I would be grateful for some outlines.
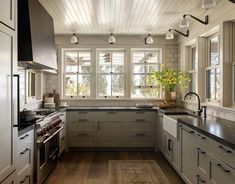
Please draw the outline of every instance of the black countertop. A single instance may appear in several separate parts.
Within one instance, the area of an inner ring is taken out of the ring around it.
[[[229,147],[234,150],[235,150],[235,123],[231,121],[212,116],[209,116],[205,118],[180,118],[178,119],[179,123],[180,123],[189,127],[207,136],[224,145]]]
[[[69,107],[68,106],[67,111],[78,111],[76,110],[83,111],[108,111],[106,110],[111,111],[156,111],[160,108],[156,107],[150,108],[146,108],[130,107]]]

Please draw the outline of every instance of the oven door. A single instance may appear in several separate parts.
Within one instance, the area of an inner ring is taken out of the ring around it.
[[[54,134],[44,140],[45,141],[39,142],[37,144],[37,183],[39,184],[43,182],[57,164],[57,159],[59,151],[59,135],[62,128],[59,128]]]

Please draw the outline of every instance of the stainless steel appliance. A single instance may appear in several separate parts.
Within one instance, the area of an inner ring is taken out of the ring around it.
[[[35,132],[36,130],[36,134],[35,141],[36,139],[35,148],[35,183],[39,184],[43,183],[53,169],[56,165],[57,163],[57,159],[59,151],[59,138],[60,132],[63,128],[61,125],[62,121],[60,118],[60,114],[57,112],[52,112],[52,113],[46,116],[37,122]]]

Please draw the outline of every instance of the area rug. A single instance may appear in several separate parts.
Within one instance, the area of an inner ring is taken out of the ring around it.
[[[109,170],[110,184],[170,184],[169,180],[167,178],[161,169],[158,165],[154,160],[110,160],[109,163]]]

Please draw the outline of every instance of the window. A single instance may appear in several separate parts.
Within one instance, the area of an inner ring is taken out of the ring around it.
[[[160,89],[158,88],[156,83],[150,79],[151,75],[152,74],[156,71],[160,70],[161,58],[161,51],[159,50],[133,50],[132,53],[132,84],[131,97],[134,98],[160,98]]]
[[[81,98],[90,97],[91,95],[91,72],[92,74],[91,67],[91,53],[90,51],[70,50],[65,50],[64,53],[64,96],[72,98],[77,97],[83,97]]]
[[[106,97],[104,98],[110,97],[117,98],[126,96],[125,95],[125,51],[121,50],[99,50],[98,53],[98,97]]]
[[[218,103],[220,100],[220,89],[221,85],[220,70],[219,49],[220,40],[219,39],[219,35],[217,34],[208,38],[208,60],[206,70],[206,97],[208,100],[209,101],[215,101],[215,99]]]
[[[189,91],[197,92],[197,81],[196,83],[197,77],[197,73],[198,63],[197,50],[196,46],[192,46],[190,49],[190,68],[189,72],[191,80],[189,84]]]

